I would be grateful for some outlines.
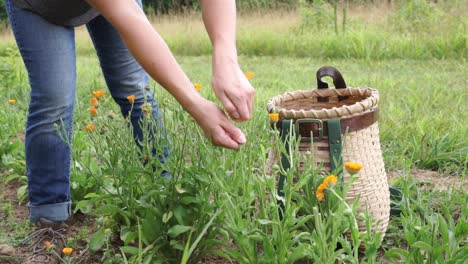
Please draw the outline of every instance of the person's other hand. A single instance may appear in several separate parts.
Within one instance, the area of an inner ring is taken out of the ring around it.
[[[222,55],[217,56],[213,55],[213,71],[212,84],[215,94],[223,105],[226,111],[233,120],[238,121],[245,121],[251,118],[253,110],[254,99],[255,91],[251,84],[246,77],[235,60]]]
[[[197,104],[196,109],[193,113],[193,117],[205,133],[205,136],[209,138],[214,145],[232,149],[239,149],[241,145],[247,141],[242,131],[233,124],[227,117],[223,110],[213,102],[204,99]]]

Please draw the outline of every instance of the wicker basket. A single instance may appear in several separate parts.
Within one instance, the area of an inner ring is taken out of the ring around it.
[[[355,162],[363,165],[363,169],[358,173],[359,178],[351,185],[346,198],[347,202],[351,203],[359,196],[359,211],[363,212],[367,208],[373,217],[374,225],[374,230],[380,231],[384,234],[387,228],[390,214],[390,196],[379,139],[378,119],[378,107],[379,95],[376,90],[369,88],[347,88],[342,76],[334,67],[322,67],[317,73],[317,80],[319,89],[290,92],[271,98],[267,105],[268,113],[279,113],[279,120],[275,125],[280,131],[285,129],[285,122],[291,122],[297,134],[301,136],[299,150],[301,154],[301,168],[304,162],[313,162],[317,165],[321,164],[327,172],[339,170],[343,171],[343,161]],[[272,149],[269,154],[267,166],[271,169],[274,164],[279,162],[280,158],[278,151]],[[336,89],[328,89],[328,85],[320,80],[325,76],[329,76],[333,78]],[[313,160],[306,160],[304,153],[311,150]],[[345,172],[343,179],[345,183],[350,180],[350,176]],[[365,223],[358,223],[360,231],[365,231]],[[280,181],[279,186],[283,186]],[[336,123],[338,119],[338,127]]]

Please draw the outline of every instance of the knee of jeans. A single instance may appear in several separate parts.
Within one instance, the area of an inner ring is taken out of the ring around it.
[[[28,119],[27,126],[27,130],[30,130],[40,126],[49,126],[53,127],[54,124],[57,124],[61,126],[62,122],[66,127],[71,127],[72,122],[74,105],[73,101],[63,101],[54,103],[52,102],[44,102],[44,100],[34,100],[32,98],[29,107]]]
[[[149,78],[145,72],[137,71],[130,74],[125,74],[126,76],[118,74],[110,78],[105,78],[108,85],[113,98],[119,103],[119,101],[128,102],[127,97],[133,95],[137,101],[144,101],[145,94],[146,92],[145,88],[149,82]]]

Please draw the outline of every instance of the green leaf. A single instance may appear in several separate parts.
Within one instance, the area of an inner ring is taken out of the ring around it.
[[[178,223],[182,225],[185,225],[186,221],[187,217],[188,219],[187,212],[190,209],[187,209],[182,206],[178,205],[173,211],[174,215],[177,220]]]
[[[168,230],[168,234],[169,236],[174,238],[181,234],[186,232],[192,229],[192,227],[191,226],[175,225]]]
[[[97,208],[96,211],[99,214],[119,214],[121,213],[121,209],[118,207],[112,204],[106,204]]]
[[[91,212],[92,206],[93,206],[91,201],[89,200],[81,200],[76,204],[74,212],[75,213],[79,211],[80,211],[85,214],[87,214]]]
[[[93,253],[96,252],[103,246],[106,241],[104,230],[104,228],[101,228],[93,235],[89,243],[89,248]]]
[[[165,225],[170,219],[171,219],[173,215],[172,211],[167,212],[169,213],[164,213],[163,216],[162,220]]]
[[[180,197],[180,202],[183,204],[188,204],[199,203],[199,201],[195,198],[197,197],[189,196],[185,196],[181,198]]]
[[[137,255],[139,250],[137,247],[127,246],[122,246],[121,248],[120,246],[120,250],[125,253],[133,255]]]
[[[175,188],[178,193],[182,194],[188,192],[186,190],[182,188],[178,183],[176,186],[175,184]]]
[[[271,225],[275,224],[275,222],[267,219],[258,219],[257,222],[261,225]]]
[[[17,190],[17,198],[20,202],[23,201],[26,197],[27,189],[27,185],[22,185],[24,186],[20,186]]]
[[[137,234],[133,230],[128,227],[122,227],[120,233],[120,239],[125,243],[123,244],[128,244],[134,242],[134,241],[137,237]]]
[[[156,240],[161,237],[162,224],[158,221],[157,221],[155,216],[151,215],[150,214],[147,218],[142,220],[142,230],[143,236],[145,243],[150,244]]]
[[[403,261],[404,261],[408,258],[409,254],[410,253],[406,250],[399,248],[393,248],[391,249],[385,253],[385,256],[394,259],[399,259]]]
[[[428,251],[429,253],[432,249],[432,246],[427,243],[423,241],[418,241],[414,243],[410,246],[413,248],[424,249]]]

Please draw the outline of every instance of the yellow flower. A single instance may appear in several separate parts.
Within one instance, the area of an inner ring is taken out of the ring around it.
[[[97,108],[96,110],[95,106],[91,106],[89,111],[90,111],[91,116],[96,116],[97,114]]]
[[[97,98],[96,97],[92,97],[90,101],[90,102],[92,106],[95,106],[99,105],[99,102]]]
[[[96,91],[94,91],[93,90],[92,95],[98,99],[105,95],[105,92],[100,90]]]
[[[245,73],[245,75],[248,80],[252,80],[254,77],[254,73],[250,71],[249,71]]]
[[[319,186],[317,189],[316,193],[316,197],[318,201],[323,201],[325,198],[325,191],[330,185],[331,184],[336,185],[337,181],[338,181],[337,177],[333,175],[329,175]]]
[[[351,174],[355,174],[359,172],[363,167],[362,165],[357,163],[351,162],[345,162],[345,164],[344,165],[346,170]]]
[[[316,197],[318,201],[323,201],[325,197],[324,192],[326,188],[326,184],[325,186],[322,182],[322,185],[321,183],[317,189],[316,193]]]
[[[43,243],[45,248],[48,249],[52,246],[51,242],[47,241],[43,241],[45,242]]]
[[[131,95],[127,97],[127,100],[131,103],[133,104],[135,101],[135,96],[133,95]]]
[[[270,113],[269,116],[270,121],[273,122],[277,122],[279,119],[279,114],[277,113]]]
[[[64,255],[68,255],[72,254],[73,250],[73,248],[72,248],[67,247],[63,248],[62,252]]]
[[[87,132],[91,132],[95,130],[95,125],[93,124],[88,124],[85,128],[85,129]]]
[[[330,183],[333,183],[333,185],[336,185],[337,181],[337,177],[333,175],[329,175],[323,182],[323,185],[324,183],[327,187]]]
[[[197,91],[200,91],[202,89],[202,85],[198,83],[196,83],[195,82],[194,87]]]
[[[9,99],[8,102],[10,104],[14,104],[18,101],[15,99]]]

